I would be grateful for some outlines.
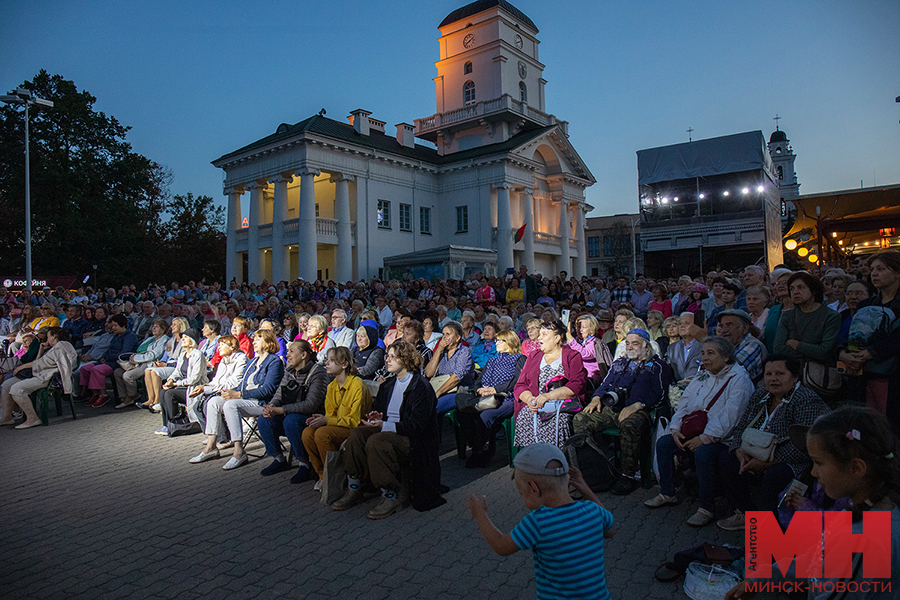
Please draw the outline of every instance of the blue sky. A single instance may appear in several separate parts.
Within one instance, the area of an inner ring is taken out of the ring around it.
[[[761,129],[768,138],[777,112],[794,148],[801,194],[900,182],[900,75],[900,3],[895,0],[818,1],[554,1],[519,0],[513,3],[536,22],[547,89],[546,110],[570,122],[570,139],[598,181],[586,194],[596,216],[637,210],[636,150],[686,141],[689,126],[695,139]],[[457,0],[371,2],[237,1],[148,2],[5,0],[0,32],[0,87],[4,93],[43,69],[63,75],[99,98],[96,107],[132,127],[127,138],[136,150],[173,170],[172,193],[208,194],[222,203],[222,174],[209,161],[273,132],[280,122],[296,123],[326,107],[329,117],[343,120],[355,107],[365,108],[390,125],[434,114],[438,24],[447,14],[465,3]]]

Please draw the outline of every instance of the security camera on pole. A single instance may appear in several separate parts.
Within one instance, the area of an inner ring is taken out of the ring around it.
[[[25,222],[26,263],[25,268],[26,289],[30,292],[32,291],[32,255],[30,192],[30,166],[29,143],[29,107],[35,105],[53,108],[53,102],[33,96],[30,90],[23,88],[19,88],[7,95],[0,96],[0,100],[8,104],[24,105],[25,109]]]

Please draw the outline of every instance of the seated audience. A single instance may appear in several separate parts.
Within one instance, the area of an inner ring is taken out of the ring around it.
[[[463,330],[461,324],[454,322],[448,322],[443,329],[443,336],[437,347],[437,350],[425,368],[425,376],[429,379],[436,380],[440,384],[431,383],[435,388],[437,399],[437,413],[444,413],[455,407],[455,393],[458,387],[469,387],[475,380],[475,366],[469,347],[462,344],[463,338]]]
[[[678,332],[681,339],[667,347],[667,362],[671,367],[675,381],[683,381],[696,376],[699,370],[701,349],[699,343],[694,338],[694,315],[690,313],[683,313],[679,318]]]
[[[137,346],[137,340],[133,333],[127,328],[127,318],[123,315],[115,315],[109,318],[113,339],[106,353],[92,364],[83,365],[79,373],[80,385],[87,388],[91,395],[88,404],[96,408],[105,405],[110,399],[109,395],[105,394],[106,380],[113,372],[118,359],[120,355],[133,353]]]
[[[176,363],[175,370],[171,373],[162,387],[163,392],[160,404],[163,423],[163,427],[153,432],[158,435],[171,435],[169,428],[170,422],[180,414],[179,404],[188,404],[187,394],[198,386],[208,383],[208,366],[205,354],[199,348],[200,333],[195,329],[188,329],[182,336],[181,341],[183,350]]]
[[[137,348],[135,352],[127,361],[128,370],[121,366],[115,369],[113,374],[118,395],[120,402],[114,408],[120,409],[135,405],[138,398],[138,380],[144,377],[145,370],[153,363],[161,359],[165,353],[166,346],[169,340],[166,334],[169,325],[162,319],[156,319],[150,328],[151,336],[144,340]]]
[[[207,384],[200,386],[195,386],[188,395],[188,412],[196,418],[201,430],[206,433],[206,408],[208,400],[219,395],[225,390],[239,389],[248,360],[246,355],[241,350],[238,340],[230,334],[220,337],[218,352],[221,358],[212,380]],[[220,444],[228,444],[227,427],[221,423],[217,428],[219,433],[218,440]]]
[[[358,371],[358,376],[365,380],[374,379],[377,372],[384,364],[384,351],[378,345],[378,339],[377,330],[370,326],[360,326],[356,332],[356,344],[353,350],[353,355]]]
[[[162,389],[162,384],[174,370],[178,359],[183,351],[180,339],[185,331],[190,328],[187,320],[183,317],[174,317],[171,323],[171,336],[166,344],[165,351],[161,359],[152,363],[144,372],[144,377],[148,400],[139,406],[159,413],[158,405]]]

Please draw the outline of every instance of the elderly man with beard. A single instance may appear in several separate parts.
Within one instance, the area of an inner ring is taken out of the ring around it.
[[[630,331],[625,338],[626,356],[617,360],[613,363],[602,384],[598,387],[586,408],[574,417],[574,430],[576,434],[583,433],[599,438],[604,430],[613,427],[619,427],[623,475],[612,488],[613,494],[628,495],[640,486],[637,476],[640,469],[640,450],[650,434],[650,411],[664,400],[672,377],[670,367],[653,352],[648,331],[638,328]],[[614,402],[610,401],[613,394],[619,399]]]

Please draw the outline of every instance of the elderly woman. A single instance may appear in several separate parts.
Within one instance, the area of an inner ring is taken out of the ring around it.
[[[536,317],[532,317],[526,321],[525,326],[526,337],[522,342],[521,350],[527,357],[536,352],[540,351],[539,337],[541,329],[542,321]]]
[[[182,336],[181,342],[183,350],[176,363],[175,369],[162,386],[163,392],[160,404],[163,423],[162,427],[154,432],[155,434],[173,436],[178,428],[174,426],[174,420],[180,415],[179,404],[188,404],[188,393],[198,386],[208,383],[208,363],[205,355],[199,348],[200,333],[195,329],[188,329]],[[182,429],[183,433],[190,431]],[[199,432],[199,428],[193,432]]]
[[[681,339],[667,347],[667,362],[672,369],[675,381],[681,381],[692,378],[698,374],[701,356],[701,350],[699,342],[694,337],[694,331],[705,332],[702,328],[694,328],[694,313],[687,312],[681,314],[679,318],[678,332]]]
[[[421,356],[412,344],[401,340],[389,346],[385,364],[392,376],[381,387],[372,408],[360,425],[349,433],[344,454],[344,467],[348,475],[348,490],[331,508],[336,511],[345,511],[364,500],[363,491],[365,487],[375,487],[381,490],[382,500],[366,515],[371,519],[384,519],[403,509],[411,499],[416,510],[428,510],[444,503],[440,493],[439,430],[434,389],[420,373]],[[409,464],[408,479],[401,474],[406,464]]]
[[[361,326],[356,331],[356,345],[353,350],[353,357],[357,367],[359,377],[365,380],[370,380],[374,378],[376,373],[384,364],[384,350],[379,347],[377,330],[373,327],[369,326]]]
[[[788,288],[788,280],[793,275],[792,271],[786,268],[780,268],[772,271],[770,275],[770,283],[773,295],[773,300],[774,304],[770,307],[766,322],[763,338],[769,353],[774,353],[775,341],[781,316],[785,312],[793,308],[793,303]]]
[[[316,355],[307,341],[298,339],[288,346],[286,369],[281,383],[270,402],[263,407],[263,415],[257,418],[260,436],[266,448],[266,455],[273,457],[273,462],[261,471],[260,475],[267,476],[291,469],[290,461],[286,459],[279,439],[282,434],[289,439],[294,456],[298,459],[299,468],[290,481],[295,484],[303,483],[314,477],[308,454],[302,442],[302,433],[311,415],[323,412],[329,376],[324,367],[316,363]]]
[[[474,312],[468,310],[464,312],[460,322],[461,328],[461,338],[466,341],[469,347],[473,347],[479,343],[481,339],[480,332],[475,324],[475,316]],[[447,323],[443,326],[446,327]]]
[[[438,317],[432,312],[427,312],[422,321],[423,329],[423,342],[434,352],[441,337],[439,321]]]
[[[772,299],[771,294],[768,288],[763,286],[750,286],[745,292],[747,311],[751,318],[752,324],[756,326],[759,331],[759,338],[763,340],[770,309],[768,308]]]
[[[589,313],[584,313],[575,320],[574,327],[574,337],[567,345],[580,354],[587,374],[587,378],[593,380],[597,384],[602,380],[612,363],[612,359],[606,346],[602,343],[598,344],[595,336],[599,326],[597,319]],[[598,357],[598,350],[601,354]]]
[[[466,464],[466,468],[482,468],[488,466],[495,450],[495,439],[492,433],[494,424],[512,415],[514,402],[513,391],[526,360],[526,356],[520,353],[520,345],[518,337],[513,332],[505,331],[497,334],[496,344],[497,354],[488,361],[476,386],[475,394],[485,400],[494,399],[494,406],[478,411],[457,411],[457,416],[468,444],[474,449]]]
[[[566,328],[559,320],[541,325],[540,339],[541,350],[528,357],[514,388],[514,395],[518,403],[513,407],[517,412],[515,427],[514,445],[521,447],[538,442],[545,442],[561,447],[570,435],[571,413],[563,410],[566,404],[580,404],[586,381],[586,373],[580,353],[565,345]]]
[[[232,321],[231,334],[238,342],[242,351],[247,355],[248,359],[254,358],[254,347],[253,340],[249,334],[252,328],[250,321],[243,317],[235,317]]]
[[[644,504],[651,509],[679,503],[675,493],[675,456],[693,456],[700,487],[700,507],[687,523],[692,526],[703,526],[714,520],[716,484],[716,456],[725,447],[723,443],[745,411],[750,397],[754,390],[753,384],[745,369],[735,361],[733,345],[725,338],[713,336],[703,340],[701,353],[703,370],[686,388],[665,434],[657,440],[656,450],[659,467],[661,493]]]
[[[764,388],[754,393],[725,447],[718,448],[717,471],[727,498],[735,512],[731,517],[718,521],[718,526],[728,531],[744,529],[744,512],[750,510],[775,511],[778,504],[778,496],[793,479],[799,479],[810,467],[810,459],[805,452],[794,445],[788,434],[792,426],[810,427],[817,418],[830,410],[820,397],[800,383],[801,365],[796,358],[784,355],[770,355],[764,362]],[[751,454],[750,446],[743,442],[744,434],[749,428],[773,435],[775,445],[773,457],[768,461]]]
[[[163,383],[173,373],[178,359],[182,352],[181,339],[184,332],[189,328],[187,319],[179,316],[172,319],[171,330],[171,336],[166,344],[163,356],[145,369],[144,374],[145,385],[147,392],[148,400],[139,406],[143,408],[147,408],[154,412],[158,412],[158,406]]]
[[[328,350],[335,347],[334,340],[327,335],[328,324],[325,318],[320,315],[313,315],[309,317],[306,332],[306,338],[317,355],[317,363],[324,364],[326,359]]]
[[[681,339],[679,332],[680,317],[673,316],[664,320],[662,328],[663,335],[666,339],[666,352],[663,353],[663,356],[667,355],[668,347]],[[662,344],[660,344],[661,351],[662,353]]]
[[[327,386],[323,413],[313,413],[307,421],[301,436],[303,445],[309,457],[311,465],[319,479],[313,488],[320,491],[324,472],[324,462],[328,452],[338,450],[345,440],[349,437],[351,430],[359,426],[363,416],[369,413],[372,401],[371,395],[367,387],[357,375],[356,365],[348,348],[340,346],[329,349],[325,364],[326,373],[334,378]]]
[[[475,378],[475,365],[469,348],[461,344],[463,337],[463,328],[458,322],[448,322],[443,329],[443,336],[425,370],[426,377],[433,380],[431,385],[436,386],[437,406],[438,413],[444,413],[455,407],[455,392],[458,386],[466,387],[471,385]]]
[[[41,421],[36,413],[29,395],[46,386],[53,376],[59,372],[65,393],[71,393],[73,371],[78,359],[77,353],[71,344],[69,332],[61,327],[48,328],[46,342],[41,344],[38,356],[33,362],[20,365],[13,371],[16,376],[9,379],[0,387],[0,425],[14,425],[13,406],[17,405],[25,415],[25,421],[15,427],[17,429],[25,429],[40,425]],[[26,369],[31,369],[32,377],[20,379],[26,374]]]
[[[805,272],[797,272],[788,279],[788,288],[795,308],[782,314],[775,340],[775,353],[794,357],[802,361],[812,361],[824,363],[830,360],[836,348],[841,325],[840,315],[823,304],[823,288],[819,280]]]
[[[208,384],[195,386],[188,395],[188,412],[196,417],[202,431],[206,431],[206,404],[210,398],[219,395],[225,390],[235,389],[240,386],[248,359],[246,355],[241,350],[238,340],[229,334],[219,338],[219,355],[221,359],[212,380]],[[226,427],[220,425],[218,429],[220,433],[218,440],[221,444],[227,443],[226,432]]]
[[[105,405],[109,400],[109,396],[104,393],[106,385],[106,378],[112,375],[118,359],[123,354],[132,354],[138,345],[138,340],[127,327],[127,318],[123,315],[119,314],[110,317],[108,325],[113,336],[112,340],[104,355],[98,356],[95,363],[82,365],[79,371],[79,384],[93,394],[87,403],[96,408]]]
[[[279,348],[274,332],[264,330],[256,333],[254,337],[255,358],[246,367],[240,386],[236,388],[222,390],[220,394],[210,399],[207,404],[206,425],[207,445],[201,453],[190,459],[190,463],[199,463],[219,457],[219,450],[216,446],[220,423],[220,417],[224,415],[233,448],[233,454],[222,470],[232,470],[248,462],[248,457],[243,447],[243,432],[241,416],[258,416],[263,414],[263,408],[273,397],[283,377],[285,363],[275,354]]]
[[[162,359],[169,339],[166,333],[169,325],[162,319],[156,319],[150,327],[151,336],[142,342],[128,361],[128,370],[120,366],[113,373],[114,378],[120,403],[115,406],[116,410],[135,405],[138,397],[138,390],[137,381],[144,376],[146,369],[153,363]]]

